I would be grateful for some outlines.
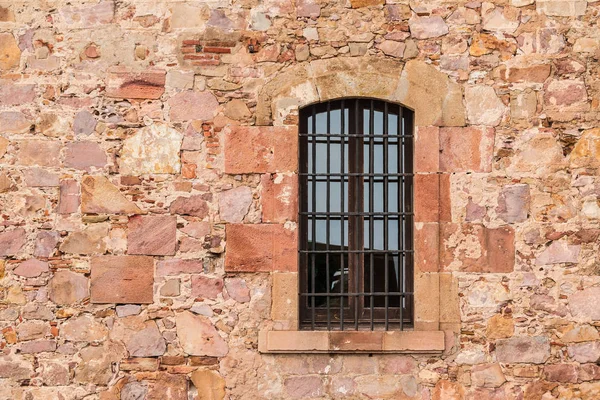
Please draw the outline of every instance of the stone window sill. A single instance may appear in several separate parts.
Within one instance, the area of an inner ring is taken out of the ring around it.
[[[421,353],[440,354],[445,350],[444,331],[300,331],[264,331],[259,332],[259,352],[264,353]]]

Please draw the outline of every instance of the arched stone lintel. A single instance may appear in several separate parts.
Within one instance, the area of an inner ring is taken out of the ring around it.
[[[346,57],[314,61],[297,65],[281,73],[267,84],[260,93],[257,106],[257,125],[287,125],[294,124],[296,119],[289,117],[297,114],[299,108],[314,103],[346,97],[369,97],[399,103],[416,111],[416,126],[465,126],[465,109],[460,85],[450,80],[447,75],[437,70],[434,66],[415,60],[405,63],[393,60],[367,57],[357,58]]]

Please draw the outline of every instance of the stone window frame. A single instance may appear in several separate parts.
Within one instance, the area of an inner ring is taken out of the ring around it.
[[[259,352],[264,353],[426,353],[440,354],[449,348],[460,328],[460,316],[457,278],[450,272],[440,272],[440,230],[442,222],[450,222],[449,175],[441,170],[439,160],[439,127],[463,127],[466,123],[461,86],[431,65],[413,59],[406,63],[385,59],[369,57],[353,58],[347,57],[313,61],[297,65],[286,70],[264,86],[257,101],[256,126],[294,128],[297,141],[298,109],[306,105],[340,98],[367,97],[401,104],[415,111],[414,170],[415,229],[414,234],[415,263],[414,268],[414,326],[412,331],[316,331],[298,330],[298,264],[283,271],[272,271],[272,299],[271,318],[259,332]]]

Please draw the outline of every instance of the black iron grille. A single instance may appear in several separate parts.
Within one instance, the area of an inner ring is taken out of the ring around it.
[[[303,329],[355,330],[403,329],[412,324],[413,304],[413,111],[399,105],[372,99],[343,99],[307,106],[300,111],[300,324]]]

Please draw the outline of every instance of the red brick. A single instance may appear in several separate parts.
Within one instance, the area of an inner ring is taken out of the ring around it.
[[[438,172],[439,168],[439,160],[440,156],[439,151],[440,142],[439,133],[439,127],[431,126],[427,127],[418,127],[416,131],[415,144],[415,172]]]
[[[297,127],[251,127],[243,126],[235,127],[224,130],[225,136],[225,172],[231,174],[290,172],[296,171],[298,164],[298,138]]]
[[[439,223],[422,223],[420,228],[417,226],[414,232],[415,260],[416,267],[422,272],[438,272],[439,268]]]
[[[155,255],[175,255],[177,241],[176,232],[177,216],[134,216],[129,219],[128,228],[128,245],[127,250],[128,254]]]
[[[417,174],[414,178],[414,202],[415,222],[439,222],[439,175],[435,174]]]
[[[494,128],[488,127],[449,127],[440,129],[440,158],[439,165],[441,171],[450,172],[490,172],[493,153],[495,132]]]
[[[231,53],[231,48],[224,47],[206,46],[203,49],[204,52],[209,53]]]
[[[152,257],[140,256],[98,256],[91,259],[91,303],[117,303],[148,304],[153,302],[154,265],[154,261]]]
[[[297,271],[297,233],[285,229],[283,225],[273,224],[228,224],[226,228],[226,236],[227,242],[226,247],[225,270],[232,272],[248,272]]]
[[[265,174],[261,176],[262,192],[261,196],[262,206],[262,218],[263,222],[280,223],[284,223],[287,221],[296,221],[298,213],[298,179],[297,175],[279,175]]]
[[[166,71],[148,71],[140,73],[135,73],[127,71],[114,71],[109,73],[107,81],[106,94],[107,97],[131,99],[159,99],[165,91]]]

